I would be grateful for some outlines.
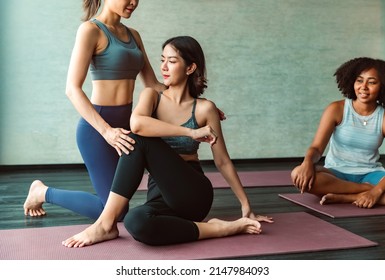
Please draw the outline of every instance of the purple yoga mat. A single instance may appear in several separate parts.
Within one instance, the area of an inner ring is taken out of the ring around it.
[[[289,170],[278,170],[274,171],[247,171],[237,172],[244,187],[258,187],[281,186],[288,186],[292,185],[292,183],[290,175],[291,171]],[[210,179],[214,188],[228,188],[229,186],[223,177],[220,172],[208,172],[204,174]],[[144,174],[142,181],[138,189],[141,190],[146,190],[147,186],[148,174]]]
[[[320,205],[320,198],[314,195],[307,193],[299,194],[301,193],[291,193],[289,194],[279,194],[279,196],[290,201],[310,209],[333,218],[354,217],[385,215],[385,206],[376,206],[370,209],[360,208],[352,204],[332,204]]]
[[[259,235],[251,235],[245,234],[223,238],[211,239],[176,245],[154,247],[145,245],[136,241],[127,233],[122,224],[119,224],[120,238],[82,248],[67,248],[61,245],[61,241],[83,230],[88,225],[64,226],[58,227],[0,230],[0,259],[7,260],[145,260],[180,260],[203,259],[215,259],[289,253],[308,252],[343,249],[376,246],[378,244],[304,212],[270,214],[276,221],[272,224],[263,223],[263,233]]]

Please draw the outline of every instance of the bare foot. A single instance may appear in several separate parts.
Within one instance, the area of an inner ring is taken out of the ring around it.
[[[233,221],[226,221],[215,218],[209,220],[208,223],[217,225],[219,228],[218,227],[219,236],[224,237],[222,236],[227,236],[239,234],[243,233],[254,234],[258,234],[262,232],[260,223],[258,221],[248,218],[244,217]]]
[[[24,214],[27,215],[34,217],[35,216],[41,216],[46,214],[46,213],[42,206],[45,201],[45,194],[48,187],[43,184],[40,180],[35,180],[31,185],[29,191],[29,192],[24,204]]]
[[[356,200],[357,196],[357,194],[336,194],[330,193],[325,195],[321,198],[320,203],[322,205],[337,203],[352,203]]]
[[[112,227],[107,227],[103,226],[102,222],[97,221],[83,231],[73,236],[62,242],[62,245],[71,248],[81,247],[88,246],[105,241],[114,239],[119,236],[119,233],[116,222]]]

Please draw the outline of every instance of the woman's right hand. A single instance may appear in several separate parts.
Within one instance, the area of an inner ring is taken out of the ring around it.
[[[292,173],[292,178],[294,186],[298,188],[301,192],[301,193],[305,192],[306,189],[310,190],[312,186],[315,176],[315,172],[314,165],[312,164],[302,163],[300,166],[296,167],[294,171]]]
[[[210,144],[212,147],[216,142],[218,137],[214,130],[208,125],[205,126],[197,129],[193,129],[192,136],[191,138],[197,141],[202,142],[206,142]]]
[[[129,135],[130,131],[122,128],[114,128],[110,127],[103,136],[108,143],[113,147],[114,147],[117,152],[121,157],[122,153],[129,154],[130,151],[134,150],[133,144],[134,146],[135,142],[131,137],[130,139]]]

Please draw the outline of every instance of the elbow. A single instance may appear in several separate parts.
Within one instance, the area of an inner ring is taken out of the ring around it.
[[[214,159],[215,166],[216,166],[218,170],[220,170],[224,168],[227,164],[231,163],[231,161],[229,158],[228,160],[224,159]]]
[[[136,134],[140,134],[141,129],[141,125],[140,122],[137,117],[132,115],[130,121],[130,129],[132,133]]]
[[[70,99],[71,94],[72,96],[72,91],[67,87],[66,86],[65,93],[68,99],[69,97]]]
[[[68,99],[69,98],[71,100],[74,94],[74,90],[72,86],[67,85],[65,91],[65,93]]]
[[[140,131],[139,127],[134,125],[135,126],[131,125],[130,128],[130,129],[132,133],[140,135]]]

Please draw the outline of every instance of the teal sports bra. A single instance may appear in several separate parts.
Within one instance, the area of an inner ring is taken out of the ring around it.
[[[110,80],[131,79],[135,80],[138,74],[144,66],[144,61],[143,54],[136,42],[130,30],[126,27],[128,33],[130,38],[129,42],[125,42],[116,37],[107,27],[106,25],[96,19],[92,19],[91,22],[94,22],[105,34],[108,40],[108,44],[106,48],[102,53],[92,56],[90,67],[90,72],[92,80]]]
[[[196,154],[199,148],[200,142],[186,136],[174,136],[172,137],[162,137],[163,140],[174,150],[179,154],[186,154],[191,155]],[[195,117],[195,110],[197,101],[196,98],[194,100],[191,117],[184,123],[181,126],[194,129],[200,128],[199,127]],[[161,91],[158,96],[158,103],[154,111],[153,115],[156,119],[156,112],[162,93]]]

